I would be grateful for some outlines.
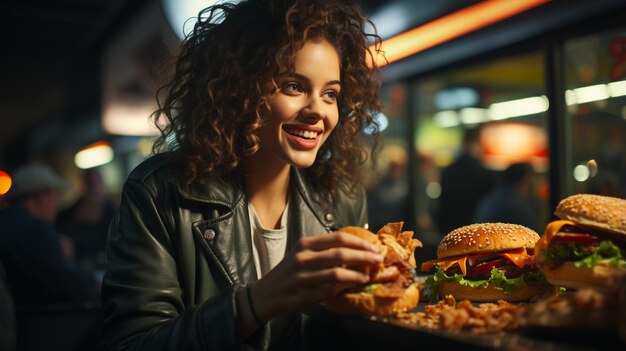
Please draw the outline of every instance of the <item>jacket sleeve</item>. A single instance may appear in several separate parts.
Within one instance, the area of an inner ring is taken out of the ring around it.
[[[182,297],[182,287],[177,274],[178,265],[172,240],[172,226],[156,198],[144,185],[130,179],[125,185],[119,211],[111,227],[106,252],[106,266],[102,292],[105,320],[103,325],[100,345],[103,350],[228,350],[239,348],[236,342],[236,305],[234,301],[234,294],[238,286],[232,286],[203,302],[192,306],[186,305]]]

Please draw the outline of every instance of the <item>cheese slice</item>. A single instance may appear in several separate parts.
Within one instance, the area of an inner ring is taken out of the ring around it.
[[[519,268],[522,268],[532,262],[532,257],[528,255],[525,248],[520,248],[501,252],[485,253],[464,256],[459,258],[430,260],[422,263],[421,270],[425,272],[429,271],[436,265],[445,271],[456,264],[458,264],[464,277],[467,272],[467,263],[468,259],[474,259],[483,260],[489,257],[498,256],[506,258]]]
[[[541,250],[543,250],[547,248],[549,244],[552,239],[561,229],[563,227],[567,225],[575,226],[576,224],[574,222],[567,220],[557,220],[551,222],[547,225],[541,238],[537,242],[535,246],[535,253],[537,253]]]
[[[466,265],[468,256],[464,256],[459,258],[446,260],[432,260],[424,262],[421,266],[421,270],[425,272],[430,271],[434,265],[438,265],[441,269],[445,271],[456,264],[458,264],[464,276],[466,273]]]
[[[524,268],[528,264],[532,262],[532,256],[528,255],[525,248],[517,249],[501,253],[499,255],[506,258],[519,268]]]

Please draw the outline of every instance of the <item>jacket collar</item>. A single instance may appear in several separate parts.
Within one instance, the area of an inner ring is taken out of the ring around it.
[[[183,197],[190,200],[223,205],[231,208],[245,196],[243,184],[243,179],[241,175],[235,173],[227,179],[219,179],[215,177],[211,177],[205,183],[197,183],[188,184],[178,183],[178,190]],[[298,169],[292,167],[290,175],[290,190],[297,192],[311,209],[321,223],[325,223],[325,226],[333,225],[322,215],[330,211],[330,201],[323,199],[318,193],[314,192],[306,182],[304,172]]]
[[[179,193],[185,198],[189,200],[215,204],[219,204],[230,207],[239,201],[244,195],[243,181],[241,176],[235,174],[225,179],[220,179],[216,177],[211,177],[203,183],[196,182],[191,184],[177,183]]]

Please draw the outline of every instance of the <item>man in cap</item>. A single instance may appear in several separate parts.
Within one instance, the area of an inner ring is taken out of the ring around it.
[[[27,164],[15,170],[12,176],[14,184],[4,198],[9,201],[9,206],[0,210],[0,260],[6,269],[6,278],[16,305],[79,301],[92,301],[96,299],[96,290],[93,280],[75,267],[64,255],[61,247],[59,235],[53,225],[59,209],[59,201],[63,190],[69,189],[69,184],[63,180],[50,168],[42,164]]]

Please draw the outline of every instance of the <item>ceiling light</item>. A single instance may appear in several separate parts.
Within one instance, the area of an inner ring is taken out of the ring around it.
[[[441,111],[436,113],[433,118],[435,123],[438,127],[443,128],[458,126],[460,123],[458,112],[450,110],[445,111]]]
[[[152,136],[160,133],[150,117],[152,113],[156,108],[155,103],[151,100],[146,99],[145,101],[113,101],[106,105],[103,112],[102,123],[102,128],[108,133],[116,135],[139,136]]]
[[[611,96],[611,97],[615,97],[622,96],[626,95],[626,80],[621,80],[623,81],[612,82],[607,84],[609,92]]]
[[[464,108],[459,111],[461,122],[467,125],[471,125],[480,123],[484,122],[487,118],[487,110],[483,108]]]
[[[590,175],[589,170],[586,166],[587,165],[578,165],[574,168],[573,172],[573,176],[575,180],[579,182],[583,182],[587,180],[587,178],[588,180]]]
[[[384,54],[378,55],[375,59],[379,67],[412,55],[445,42],[482,28],[548,2],[550,0],[528,0],[502,1],[491,0],[477,3],[437,19],[391,38],[383,41],[381,47]]]
[[[571,94],[566,92],[566,102],[569,104],[581,104],[600,100],[604,100],[610,97],[608,87],[605,83],[596,85],[578,88],[571,90]],[[568,99],[567,94],[570,94]]]
[[[114,154],[113,150],[111,146],[108,142],[104,141],[99,141],[84,148],[77,152],[74,158],[74,162],[77,167],[81,169],[86,169],[96,167],[110,162],[113,158]]]
[[[549,102],[546,96],[539,96],[537,97],[532,97],[496,103],[489,106],[488,113],[489,118],[493,120],[499,120],[540,113],[549,109]]]

